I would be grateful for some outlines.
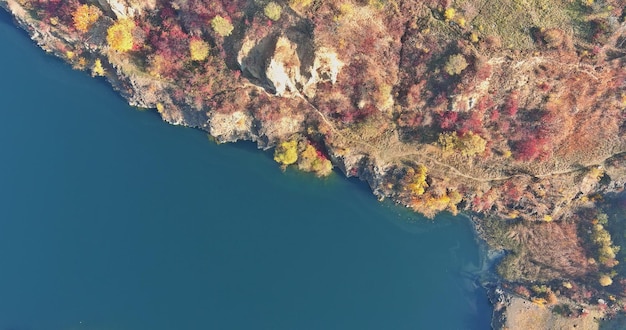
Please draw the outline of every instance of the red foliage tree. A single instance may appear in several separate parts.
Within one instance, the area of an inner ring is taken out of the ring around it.
[[[479,112],[472,112],[469,117],[462,120],[458,132],[462,135],[470,131],[479,134],[484,134],[483,119],[483,115]]]
[[[497,122],[500,117],[500,112],[496,109],[494,109],[491,113],[489,119],[492,122]]]
[[[523,140],[516,142],[514,148],[514,155],[516,160],[527,161],[532,161],[540,157],[547,143],[548,142],[546,138],[539,137],[536,135],[527,138]]]
[[[506,182],[502,190],[502,197],[511,202],[515,202],[519,201],[522,196],[522,192],[520,190],[514,183],[510,182]]]
[[[476,106],[476,111],[483,113],[487,112],[487,110],[491,109],[495,104],[491,98],[489,97],[482,97],[478,102],[478,104]]]
[[[422,114],[416,111],[406,111],[401,113],[397,121],[399,126],[404,127],[409,127],[414,128],[419,127],[422,123],[424,118]]]
[[[72,15],[80,3],[76,0],[37,0],[37,4],[33,7],[40,9],[37,14],[44,20],[48,20],[51,18],[56,18],[62,23],[67,26],[73,26],[73,17]]]
[[[518,103],[518,97],[517,93],[512,93],[509,97],[505,105],[504,106],[504,112],[511,116],[515,116],[518,111],[519,104]]]
[[[444,112],[439,114],[438,118],[438,122],[441,129],[446,130],[453,130],[455,129],[458,118],[458,112],[452,111],[446,111]]]
[[[185,61],[188,56],[188,47],[189,37],[178,24],[175,24],[171,19],[163,22],[164,28],[151,31],[148,39],[150,44],[154,50],[153,58],[159,57],[162,59],[159,64],[159,74],[164,77],[172,78],[176,78],[179,72],[183,67]]]

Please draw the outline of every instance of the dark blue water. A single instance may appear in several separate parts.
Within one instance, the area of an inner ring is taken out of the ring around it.
[[[0,329],[488,329],[491,311],[483,290],[477,288],[467,274],[479,266],[479,249],[467,220],[444,216],[432,222],[410,217],[407,211],[377,202],[363,185],[336,175],[324,181],[295,171],[281,172],[270,156],[247,144],[215,146],[200,131],[167,125],[153,112],[134,111],[103,82],[76,71],[35,47],[25,34],[11,26],[8,16],[0,10],[0,188]]]

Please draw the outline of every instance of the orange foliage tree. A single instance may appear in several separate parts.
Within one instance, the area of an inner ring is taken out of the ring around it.
[[[101,14],[100,9],[95,6],[83,4],[83,5],[78,6],[72,15],[74,27],[81,32],[86,33],[89,29],[99,18]]]

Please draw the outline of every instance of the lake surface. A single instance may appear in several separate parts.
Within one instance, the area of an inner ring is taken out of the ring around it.
[[[483,289],[476,287],[472,275],[480,265],[480,252],[468,221],[460,217],[443,216],[430,222],[397,207],[377,202],[365,185],[337,174],[325,180],[290,170],[283,174],[269,153],[256,150],[252,144],[215,145],[201,131],[164,124],[155,112],[131,109],[105,82],[76,71],[37,48],[24,33],[12,26],[9,16],[0,9],[0,114],[0,329],[488,329],[492,310]]]

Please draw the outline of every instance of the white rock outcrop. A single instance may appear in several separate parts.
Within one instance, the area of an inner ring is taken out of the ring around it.
[[[276,95],[283,96],[286,92],[299,93],[295,83],[301,81],[300,68],[301,63],[296,51],[297,51],[297,45],[291,42],[286,37],[279,37],[276,44],[274,53],[265,71],[266,76],[269,81],[271,81],[275,88]]]
[[[272,86],[277,96],[299,96],[314,97],[317,83],[328,81],[334,84],[344,63],[340,61],[337,54],[334,50],[325,47],[315,50],[315,56],[310,66],[302,69],[303,64],[298,54],[299,45],[283,35],[276,39],[275,43],[265,39],[258,41],[249,39],[245,40],[238,54],[238,61],[243,71],[260,82]]]
[[[119,20],[121,18],[133,17],[137,15],[141,15],[146,9],[154,9],[156,6],[156,0],[141,0],[143,1],[135,0],[98,0],[98,2],[105,10],[109,10],[113,12]]]

